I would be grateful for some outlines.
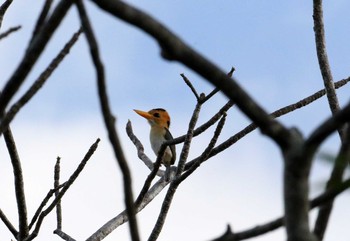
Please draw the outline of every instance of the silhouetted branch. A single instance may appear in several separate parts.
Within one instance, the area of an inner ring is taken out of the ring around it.
[[[4,32],[0,34],[0,40],[6,37],[12,33],[17,31],[22,28],[20,27],[22,26],[15,26],[17,27],[13,27]]]
[[[240,108],[242,112],[246,114],[249,118],[261,128],[262,132],[270,137],[281,146],[289,146],[290,136],[289,130],[268,115],[236,82],[233,78],[228,77],[223,71],[188,46],[179,38],[171,32],[163,25],[147,14],[133,7],[122,1],[93,0],[94,3],[107,12],[141,29],[157,40],[162,50],[163,57],[170,60],[176,60],[184,64],[188,67],[195,71],[210,82],[217,87]]]
[[[188,78],[187,78],[183,73],[179,75],[183,78],[184,81],[188,86],[189,87],[196,98],[197,101],[199,101],[199,96],[196,90]]]
[[[105,80],[104,67],[100,59],[98,46],[91,26],[88,18],[82,1],[80,0],[76,0],[76,5],[77,5],[81,21],[90,49],[91,56],[96,70],[97,76],[98,90],[100,103],[103,116],[105,124],[108,134],[110,142],[113,148],[114,153],[118,163],[123,175],[123,180],[125,200],[126,209],[130,220],[129,223],[131,237],[133,241],[138,241],[140,240],[138,232],[137,222],[135,214],[136,214],[133,202],[134,202],[132,190],[132,183],[130,171],[125,157],[121,146],[117,131],[114,125],[114,121],[115,119],[111,112],[108,99]]]
[[[13,0],[6,0],[0,7],[0,29],[2,24],[3,18],[8,8],[11,4]]]
[[[39,57],[58,26],[72,4],[72,1],[68,0],[61,0],[57,5],[53,12],[51,16],[41,30],[35,37],[29,45],[27,49],[23,58],[18,66],[13,72],[12,76],[10,78],[6,83],[0,95],[0,119],[2,119],[4,115],[4,112],[8,104],[24,81],[30,71],[36,62]]]
[[[264,234],[275,230],[280,227],[284,225],[284,217],[280,217],[276,219],[265,224],[259,225],[253,228],[243,231],[232,234],[229,239],[225,239],[225,241],[237,241],[241,240],[250,239],[254,237],[260,236]],[[345,191],[350,188],[350,179],[347,180],[332,188],[326,191],[310,201],[310,210],[319,206],[323,204],[331,201],[339,195]],[[214,241],[221,241],[219,238]]]
[[[41,227],[43,221],[46,216],[55,208],[57,204],[62,198],[67,191],[77,178],[89,160],[96,150],[101,139],[97,139],[94,144],[90,147],[88,151],[85,155],[83,159],[80,163],[77,168],[70,177],[64,184],[62,188],[58,194],[55,198],[47,208],[41,212],[36,223],[35,228],[31,234],[23,241],[29,241],[34,239],[38,234]],[[52,196],[55,192],[57,190],[50,190],[49,194]]]
[[[281,116],[285,115],[295,110],[303,107],[311,103],[325,95],[325,89],[322,89],[311,95],[293,104],[287,106],[275,111],[270,114],[273,118],[277,118]],[[231,146],[248,134],[258,128],[254,123],[251,123],[251,124],[247,126],[236,134],[232,136],[222,143],[213,149],[210,155],[210,157],[211,157],[223,151]],[[350,77],[339,81],[335,83],[335,87],[338,88],[342,87],[350,81]],[[194,162],[194,160],[190,161],[186,165],[185,169],[187,170]],[[177,140],[179,138],[177,138],[173,140]],[[196,135],[196,130],[195,133]]]
[[[27,210],[25,197],[24,186],[23,176],[20,159],[17,151],[16,144],[9,126],[4,132],[4,138],[6,143],[7,149],[9,153],[13,169],[16,199],[18,212],[18,220],[19,224],[18,239],[22,240],[28,236],[29,229],[28,227]]]
[[[0,132],[9,125],[21,108],[31,100],[33,96],[37,93],[46,82],[47,80],[69,52],[71,48],[77,41],[83,29],[79,29],[76,33],[74,33],[70,40],[66,44],[63,48],[58,54],[51,62],[48,66],[40,75],[33,84],[25,93],[19,100],[12,105],[4,116],[3,120],[1,121],[0,128]]]
[[[44,25],[46,21],[45,21],[49,13],[49,11],[51,7],[53,0],[45,0],[45,2],[41,12],[38,18],[34,28],[32,36],[32,41],[34,38]]]

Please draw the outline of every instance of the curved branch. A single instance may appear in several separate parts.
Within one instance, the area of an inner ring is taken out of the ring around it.
[[[217,87],[240,108],[242,112],[246,114],[249,118],[261,128],[262,132],[270,137],[281,146],[285,147],[289,145],[289,141],[290,135],[289,130],[269,116],[237,83],[234,79],[230,77],[220,69],[188,46],[179,38],[167,29],[167,28],[147,14],[121,1],[97,0],[91,0],[97,5],[104,10],[121,19],[143,30],[157,40],[162,50],[163,57],[172,60],[176,60],[184,64],[188,67],[195,71],[210,82]]]

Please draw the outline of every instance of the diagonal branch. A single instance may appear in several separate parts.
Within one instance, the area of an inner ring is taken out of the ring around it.
[[[108,132],[109,139],[113,148],[114,153],[119,165],[123,175],[123,180],[125,199],[126,210],[130,220],[129,224],[131,237],[133,241],[138,241],[140,240],[138,231],[135,208],[133,203],[132,182],[130,171],[125,157],[124,155],[114,122],[115,119],[111,112],[109,105],[108,97],[106,91],[106,85],[105,80],[104,67],[99,56],[99,51],[97,43],[91,26],[82,1],[78,0],[76,2],[84,31],[89,45],[90,49],[91,56],[96,69],[97,76],[98,90],[101,108],[106,128]]]
[[[11,77],[6,83],[0,95],[0,119],[2,119],[6,108],[10,101],[13,97],[19,88],[23,83],[25,79],[31,70],[46,46],[50,39],[72,4],[72,0],[61,0],[57,5],[51,16],[41,30],[29,45],[27,49],[23,58]]]
[[[69,178],[63,185],[61,190],[52,202],[46,209],[41,212],[35,225],[35,227],[33,231],[24,241],[30,241],[34,239],[38,234],[40,230],[43,221],[46,216],[55,208],[57,204],[62,198],[70,187],[74,182],[82,171],[96,150],[101,139],[97,139],[90,147],[89,149],[80,163],[77,168]],[[49,194],[45,197],[51,196],[55,193],[55,189],[49,191]],[[45,203],[44,200],[43,203]]]
[[[175,176],[176,179],[181,175],[184,169],[186,160],[187,160],[191,143],[193,136],[194,129],[197,122],[199,113],[201,108],[201,99],[205,97],[201,94],[199,101],[198,101],[190,121],[184,144],[181,152]],[[168,190],[162,204],[161,210],[159,214],[155,225],[147,241],[156,241],[160,233],[165,222],[166,217],[168,213],[172,200],[178,187],[181,182],[171,182]]]
[[[19,30],[20,28],[21,30],[21,26],[15,26],[17,27],[13,27],[9,29],[3,33],[0,34],[0,40],[8,36],[9,35],[13,32],[15,32]]]
[[[16,237],[18,236],[18,232],[14,226],[12,224],[7,217],[0,208],[0,218],[1,220],[12,234],[15,238]]]
[[[121,19],[143,30],[157,40],[162,50],[163,57],[170,60],[176,60],[184,64],[199,74],[221,90],[226,96],[236,103],[241,110],[246,115],[261,128],[262,132],[270,137],[280,146],[285,147],[289,145],[290,137],[289,130],[272,118],[241,88],[233,78],[231,78],[215,65],[184,43],[181,39],[171,32],[163,25],[147,14],[133,7],[122,1],[96,0],[91,0],[97,5],[104,10]]]
[[[282,226],[284,226],[284,217],[280,217],[276,219],[264,224],[256,226],[256,227],[232,234],[230,237],[226,237],[225,241],[237,241],[241,240],[250,239],[267,233],[273,231]],[[326,191],[310,201],[310,210],[315,208],[334,199],[339,195],[350,188],[350,179],[348,179],[336,186]],[[219,239],[215,239],[215,241],[221,241],[220,237]]]
[[[0,124],[0,134],[4,128],[6,128],[15,117],[22,107],[29,102],[32,98],[41,88],[46,82],[53,72],[63,60],[67,55],[72,47],[78,39],[83,29],[79,29],[76,33],[74,33],[70,40],[66,44],[63,48],[58,54],[50,63],[47,67],[40,75],[35,81],[32,86],[28,89],[22,97],[10,107]]]

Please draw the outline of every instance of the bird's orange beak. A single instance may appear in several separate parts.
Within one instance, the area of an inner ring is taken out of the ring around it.
[[[152,115],[147,112],[139,110],[136,110],[134,109],[135,112],[141,116],[147,119],[148,120],[152,119],[154,117]]]

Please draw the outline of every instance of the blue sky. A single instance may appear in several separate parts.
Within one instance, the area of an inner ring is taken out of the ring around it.
[[[322,81],[315,52],[312,13],[312,1],[200,1],[136,1],[128,1],[161,21],[191,46],[228,72],[232,66],[236,68],[235,76],[241,86],[269,112],[297,101],[321,89]],[[83,35],[41,91],[17,117],[12,126],[22,160],[25,177],[28,207],[30,216],[52,185],[52,169],[57,156],[62,156],[62,179],[67,179],[89,147],[99,136],[102,140],[99,148],[77,182],[67,194],[63,202],[64,231],[80,241],[86,238],[107,221],[123,210],[121,174],[116,165],[104,129],[97,98],[95,74],[85,39]],[[223,153],[218,155],[207,162],[179,188],[165,226],[159,240],[207,240],[223,233],[228,222],[236,232],[261,224],[280,216],[283,212],[282,195],[282,159],[275,145],[257,130]],[[149,170],[138,160],[135,149],[126,135],[125,126],[128,119],[132,121],[134,131],[144,144],[146,152],[151,158],[155,158],[148,142],[149,128],[147,123],[133,112],[133,108],[147,110],[160,106],[168,110],[172,118],[171,130],[174,136],[184,135],[196,100],[179,75],[183,73],[190,79],[199,92],[209,93],[213,87],[192,71],[180,64],[163,60],[156,42],[137,29],[101,11],[90,2],[86,3],[101,50],[101,56],[105,66],[112,109],[117,118],[116,124],[129,161],[137,194]],[[1,31],[16,25],[22,25],[22,29],[0,42],[2,78],[0,84],[4,85],[22,57],[41,6],[40,1],[14,1],[4,19]],[[335,81],[348,77],[350,64],[349,1],[339,0],[331,3],[325,2],[325,20],[328,54]],[[76,9],[72,8],[61,26],[52,39],[22,88],[21,93],[32,83],[79,26]],[[306,137],[331,113],[324,97],[318,102],[279,119],[287,126],[297,126]],[[0,178],[1,208],[15,222],[16,216],[12,183],[12,172],[3,142],[0,149],[2,174]],[[343,194],[337,201],[326,239],[334,241],[349,234],[346,220],[350,213],[348,206],[349,194]],[[164,192],[138,216],[143,241],[147,238],[158,214]],[[247,125],[250,121],[234,107],[228,113],[227,123],[219,142],[223,141]],[[322,191],[322,186],[331,171],[327,164],[317,161],[312,171],[311,191],[313,196]],[[219,93],[204,106],[199,119],[199,124],[204,122],[226,102],[226,98]],[[51,234],[55,227],[55,216],[50,214],[38,240],[62,240]],[[194,157],[200,153],[212,133],[213,129],[193,141],[190,157]],[[124,225],[104,240],[128,239],[127,226]],[[321,149],[331,153],[337,153],[337,136],[333,135]],[[255,240],[262,241],[284,239],[284,231],[280,229]],[[349,86],[338,91],[341,106],[348,101]],[[0,223],[0,240],[11,240],[11,234]]]

